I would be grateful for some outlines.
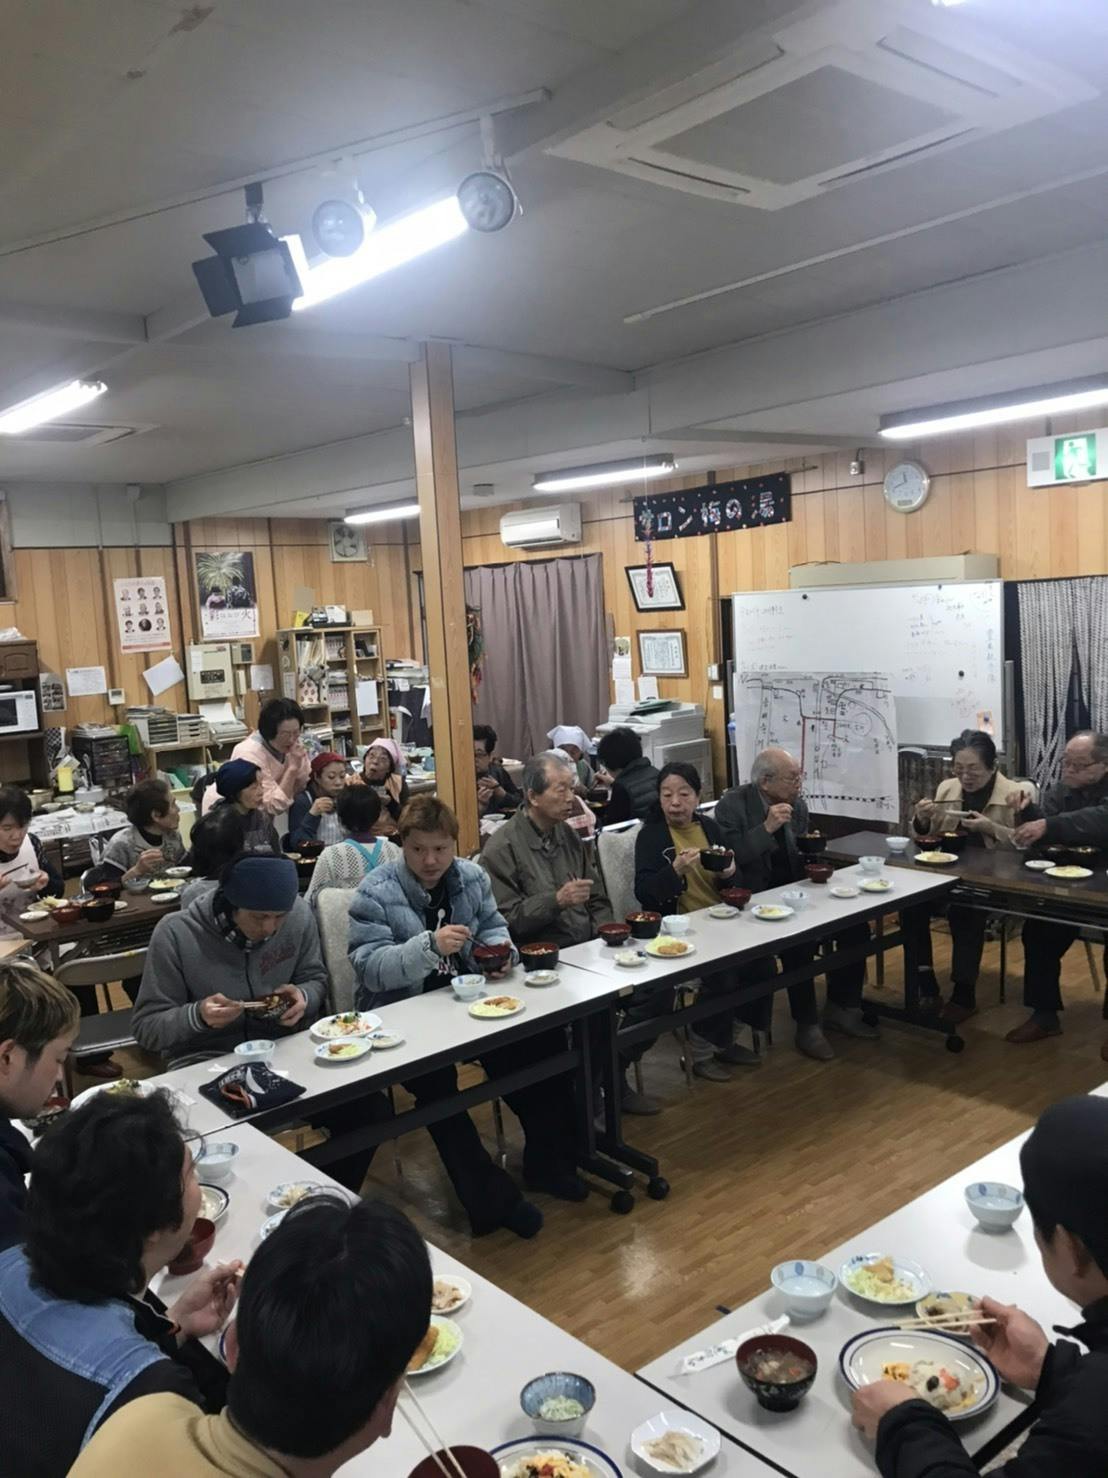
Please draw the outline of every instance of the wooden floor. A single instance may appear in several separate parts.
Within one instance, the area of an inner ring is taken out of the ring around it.
[[[658,1156],[673,1191],[664,1203],[638,1195],[631,1215],[615,1216],[603,1191],[572,1207],[539,1197],[547,1223],[536,1240],[524,1243],[507,1232],[471,1239],[428,1137],[421,1133],[400,1140],[404,1176],[395,1175],[391,1146],[379,1150],[367,1187],[404,1207],[430,1239],[630,1371],[712,1321],[719,1305],[735,1306],[766,1288],[771,1267],[787,1255],[813,1256],[845,1240],[1027,1127],[1048,1103],[1108,1080],[1098,1049],[1108,1033],[1080,945],[1066,958],[1064,1036],[1035,1046],[1014,1047],[1002,1035],[1027,1014],[1018,1006],[1023,958],[1018,941],[1009,947],[1009,1004],[998,1007],[997,946],[989,944],[978,995],[984,1009],[963,1028],[967,1048],[959,1057],[947,1052],[941,1035],[885,1024],[879,1044],[834,1038],[837,1060],[820,1065],[795,1053],[786,1002],[778,1000],[773,1047],[761,1068],[739,1070],[729,1085],[696,1081],[688,1091],[670,1038],[645,1059],[646,1087],[667,1104],[660,1117],[626,1119],[627,1139]],[[520,1143],[515,1119],[505,1110],[512,1169],[518,1171]],[[936,968],[945,981],[946,939],[936,935]],[[887,984],[899,985],[900,955],[890,952]],[[492,1146],[491,1111],[482,1109],[477,1119]]]

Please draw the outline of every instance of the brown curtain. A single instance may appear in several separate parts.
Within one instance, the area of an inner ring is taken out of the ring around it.
[[[597,554],[469,568],[465,570],[465,599],[480,611],[485,645],[484,674],[474,712],[474,723],[490,723],[497,733],[499,754],[521,759],[549,747],[548,732],[557,724],[578,724],[591,734],[608,713],[608,649],[604,609],[602,556]]]

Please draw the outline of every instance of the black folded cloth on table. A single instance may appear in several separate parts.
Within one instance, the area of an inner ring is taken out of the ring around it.
[[[292,1102],[307,1090],[303,1087],[275,1073],[263,1063],[250,1062],[232,1067],[209,1083],[200,1086],[199,1092],[231,1117],[236,1119]]]

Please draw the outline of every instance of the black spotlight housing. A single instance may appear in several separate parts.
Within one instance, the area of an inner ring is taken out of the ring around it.
[[[214,318],[235,312],[234,328],[290,317],[293,301],[302,294],[303,288],[288,247],[276,237],[265,222],[257,218],[261,209],[261,186],[256,184],[246,189],[247,209],[251,219],[244,224],[205,234],[203,238],[216,255],[192,263],[192,269],[210,314]]]

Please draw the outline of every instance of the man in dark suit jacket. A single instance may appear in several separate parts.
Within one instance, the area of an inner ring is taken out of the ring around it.
[[[809,812],[801,794],[803,775],[798,762],[783,749],[774,748],[761,752],[752,763],[750,783],[727,790],[716,807],[715,819],[735,857],[744,885],[756,892],[804,880],[804,864],[795,838],[808,832]],[[796,1047],[803,1053],[818,1060],[830,1060],[835,1055],[823,1031],[824,1026],[854,1037],[876,1038],[877,1030],[863,1022],[860,1006],[864,976],[863,963],[827,971],[827,1004],[821,1028],[813,981],[791,987],[788,993],[796,1030]],[[783,950],[780,958],[786,972],[814,959],[816,946],[807,944]],[[847,927],[835,934],[835,943],[847,949],[869,939],[867,924]],[[751,980],[776,974],[774,962],[769,960],[747,967]]]

